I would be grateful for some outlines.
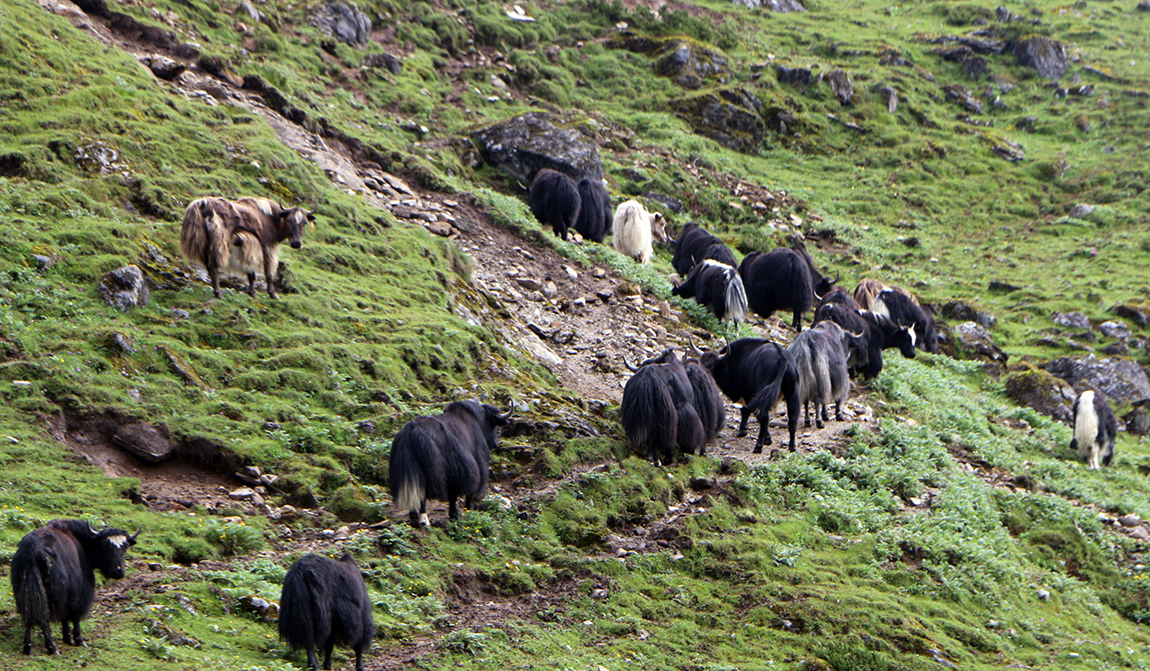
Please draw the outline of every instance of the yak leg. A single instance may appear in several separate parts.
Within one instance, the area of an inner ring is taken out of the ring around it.
[[[796,451],[796,434],[798,426],[798,419],[800,402],[796,393],[786,399],[788,416],[789,446],[789,450],[792,452]]]
[[[66,619],[62,622],[61,631],[61,635],[62,643],[66,645],[72,645],[73,643],[70,626],[71,623]]]
[[[267,284],[268,292],[271,298],[278,299],[278,295],[276,291],[273,279],[273,274],[275,269],[271,268],[271,259],[270,259],[266,249],[263,249],[263,259],[265,279]],[[253,297],[254,295],[254,284],[253,286]]]
[[[33,624],[25,624],[25,634],[23,644],[23,654],[30,655],[32,651],[31,634]]]
[[[214,295],[217,299],[221,298],[221,294],[219,276],[219,268],[214,266],[208,269],[211,280]]]
[[[741,418],[737,435],[737,437],[744,437],[747,433],[747,424],[752,411],[749,407],[744,406],[740,408]]]
[[[79,646],[87,647],[81,635],[80,622],[79,618],[73,620],[73,628],[72,645]]]
[[[801,331],[801,322],[802,324],[801,316],[802,312],[796,309],[793,314],[792,327],[797,331]]]
[[[427,527],[431,526],[426,511],[426,499],[422,499],[420,509],[417,514],[417,512],[413,510],[409,512],[409,519],[412,526],[416,528],[422,526]]]
[[[328,638],[328,640],[325,646],[325,656],[323,668],[326,670],[331,670],[331,659],[334,646],[334,635]]]
[[[457,501],[455,496],[451,496],[449,503],[449,519],[457,519],[459,516],[459,511],[457,505]]]
[[[44,620],[41,624],[42,633],[44,637],[47,654],[54,655],[58,654],[57,648],[52,640],[51,634],[50,623]]]
[[[309,667],[314,671],[318,671],[320,667],[316,654],[315,648],[314,644],[307,647],[308,663]]]
[[[836,421],[845,421],[842,413],[842,400],[835,400],[836,416]]]
[[[364,666],[362,656],[362,649],[355,649],[356,659],[356,671],[364,671]]]
[[[253,272],[247,272],[247,278],[249,282],[249,287],[248,292],[251,297],[255,298],[256,293],[255,286],[255,282],[256,274]]]
[[[760,430],[753,453],[758,454],[762,452],[763,444],[771,445],[773,441],[769,433],[769,410],[755,416],[760,424]]]
[[[824,421],[826,420],[827,416],[826,404],[819,402],[815,402],[815,419],[816,427],[820,429],[825,427]],[[807,425],[809,428],[809,421]]]

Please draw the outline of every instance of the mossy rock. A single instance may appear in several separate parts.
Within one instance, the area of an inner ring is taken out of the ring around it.
[[[1138,302],[1131,301],[1126,303],[1113,306],[1110,311],[1119,316],[1143,327],[1150,325],[1150,301]]]
[[[527,185],[539,170],[549,168],[562,172],[577,180],[584,178],[602,180],[603,170],[596,143],[598,135],[597,125],[588,118],[578,115],[562,116],[544,112],[532,112],[471,131],[470,139],[487,164],[504,169],[516,179]]]
[[[333,495],[327,505],[328,510],[342,521],[347,522],[375,522],[380,520],[380,507],[370,499],[361,488],[356,485],[347,485],[337,490]]]
[[[1062,379],[1046,371],[1027,364],[1020,364],[1011,367],[1004,381],[1005,390],[1008,396],[1019,404],[1024,405],[1060,421],[1072,421],[1071,411],[1076,394],[1074,389]]]
[[[688,38],[659,38],[629,34],[614,38],[608,45],[655,58],[654,71],[657,75],[669,78],[684,89],[696,90],[708,84],[722,85],[729,82],[733,75],[730,60],[722,51]]]
[[[723,146],[743,153],[755,154],[761,146],[766,126],[760,114],[761,103],[746,91],[739,89],[718,89],[669,101],[671,108],[693,128],[696,133],[714,140]]]

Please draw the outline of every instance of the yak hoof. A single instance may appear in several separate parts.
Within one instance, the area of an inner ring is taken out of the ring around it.
[[[821,429],[825,428],[825,424],[824,421],[820,420],[816,422],[816,428]],[[807,426],[809,427],[809,423]]]
[[[23,647],[23,654],[28,655],[32,654],[32,645],[30,644],[25,644]]]
[[[748,434],[746,429],[741,429],[741,430],[737,432],[736,437],[744,437]]]
[[[763,447],[760,443],[760,445],[756,445],[752,452],[755,454],[761,454],[763,450]]]

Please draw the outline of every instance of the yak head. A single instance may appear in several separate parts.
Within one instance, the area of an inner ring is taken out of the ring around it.
[[[130,535],[126,530],[110,528],[97,532],[89,526],[89,530],[92,535],[92,540],[97,546],[96,551],[87,551],[88,559],[94,569],[98,570],[110,579],[122,579],[125,574],[125,556],[128,549],[135,544],[140,531]]]
[[[666,242],[668,239],[665,228],[666,221],[661,213],[649,213],[651,233],[654,239],[661,242]]]
[[[302,237],[304,226],[310,224],[314,230],[314,224],[315,216],[314,212],[298,207],[293,207],[282,212],[280,216],[280,224],[281,231],[286,229],[286,236],[290,241],[290,246],[294,249],[299,249],[302,245]]]

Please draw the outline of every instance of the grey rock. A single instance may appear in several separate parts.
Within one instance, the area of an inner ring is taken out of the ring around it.
[[[360,10],[355,3],[344,0],[329,0],[319,6],[309,18],[309,22],[321,30],[353,47],[364,45],[369,41],[372,28],[372,21]]]
[[[1123,416],[1122,418],[1125,423],[1127,432],[1133,435],[1144,436],[1150,434],[1150,416],[1144,406],[1137,406]]]
[[[48,255],[44,255],[36,254],[32,255],[32,259],[36,262],[37,268],[42,271],[47,269],[59,262],[60,258],[58,254],[54,253]]]
[[[1123,516],[1118,519],[1118,521],[1122,526],[1131,527],[1139,526],[1142,524],[1142,520],[1139,515],[1131,513]]]
[[[953,327],[952,332],[957,351],[970,358],[1001,364],[1007,361],[1008,355],[993,343],[989,333],[982,325],[972,321],[967,321]]]
[[[1144,305],[1130,304],[1120,304],[1112,307],[1110,311],[1119,316],[1129,320],[1142,327],[1150,325],[1150,307]]]
[[[745,153],[756,153],[761,146],[765,130],[765,124],[759,113],[761,103],[751,94],[741,89],[719,89],[699,95],[669,101],[671,108],[693,128],[696,133],[714,140],[724,147]]]
[[[1132,539],[1143,541],[1150,540],[1150,529],[1143,525],[1132,529],[1129,535]]]
[[[972,56],[962,62],[961,66],[964,73],[970,80],[978,80],[985,76],[988,68],[986,59],[976,56]]]
[[[253,489],[248,487],[242,487],[229,492],[229,498],[236,500],[248,500],[258,495]]]
[[[662,193],[651,191],[645,191],[642,195],[643,198],[659,203],[671,211],[677,214],[685,211],[685,207],[681,201],[668,195]]]
[[[814,80],[814,76],[810,69],[802,68],[793,68],[779,64],[775,66],[776,77],[780,83],[788,84],[803,89],[811,84]]]
[[[942,88],[946,94],[948,100],[956,103],[966,110],[972,113],[979,114],[983,113],[983,106],[981,102],[975,98],[967,87],[960,85],[947,85]]]
[[[1040,366],[1045,370],[1065,380],[1074,387],[1081,390],[1090,389],[1100,390],[1116,403],[1121,404],[1150,398],[1150,380],[1140,365],[1128,359],[1116,358],[1097,359],[1092,353],[1079,358],[1063,357],[1052,360]]]
[[[1036,591],[1036,595],[1040,600],[1047,601],[1051,598],[1051,594],[1048,590],[1044,589],[1039,589]]]
[[[893,87],[887,86],[883,86],[877,89],[877,91],[881,97],[885,100],[889,113],[895,113],[898,103],[898,96],[897,92]]]
[[[540,291],[544,288],[542,282],[534,278],[529,278],[524,277],[520,278],[516,278],[516,281],[519,286],[528,291]]]
[[[281,425],[277,422],[272,421],[268,421],[263,424],[261,428],[265,431],[275,431],[280,429]]]
[[[114,351],[119,354],[129,354],[134,352],[135,350],[131,337],[121,332],[112,332],[107,339],[108,346]]]
[[[182,74],[186,69],[186,64],[174,60],[165,56],[159,55],[141,56],[141,62],[158,78],[168,81],[174,80]]]
[[[369,435],[375,435],[377,432],[377,427],[375,422],[371,420],[364,420],[358,423],[357,427],[360,432]]]
[[[531,112],[471,132],[471,140],[485,161],[490,165],[504,169],[519,181],[528,184],[540,169],[549,168],[562,172],[576,180],[584,178],[602,180],[603,170],[596,143],[597,131],[595,123],[586,117],[578,116],[563,117],[545,112]]]
[[[654,65],[656,74],[672,79],[678,85],[691,90],[699,89],[705,84],[726,84],[731,78],[732,74],[729,59],[720,51],[680,40],[671,40],[661,49]]]
[[[1054,313],[1053,318],[1054,323],[1061,326],[1085,330],[1090,330],[1092,327],[1091,321],[1082,312],[1071,312],[1067,313]]]
[[[162,427],[157,427],[147,423],[135,423],[119,427],[112,437],[112,442],[121,448],[149,462],[161,462],[171,456],[175,448],[166,429]]]
[[[841,69],[835,69],[828,73],[826,76],[832,91],[842,106],[852,106],[852,99],[854,94],[853,87],[850,77]]]
[[[1131,335],[1131,331],[1124,323],[1116,321],[1108,321],[1101,323],[1098,327],[1099,331],[1105,336],[1123,340],[1128,339]]]
[[[127,311],[132,308],[146,306],[150,296],[149,289],[143,273],[137,265],[128,265],[107,273],[101,278],[98,288],[98,295],[104,302],[123,311]]]
[[[1075,218],[1083,218],[1091,214],[1095,210],[1096,206],[1089,204],[1080,203],[1072,207],[1068,214],[1068,216]]]
[[[383,68],[394,74],[399,74],[402,70],[403,64],[401,59],[389,53],[383,53],[381,54],[373,54],[365,57],[361,64],[363,67],[374,68]]]
[[[1022,39],[1014,44],[1013,52],[1019,64],[1023,66],[1035,69],[1039,75],[1047,79],[1058,80],[1064,75],[1068,64],[1068,59],[1065,48],[1061,43],[1045,36],[1031,36]]]
[[[973,321],[988,329],[995,327],[997,323],[997,318],[989,312],[963,300],[952,300],[943,305],[942,310],[943,316],[956,321]]]
[[[176,308],[172,310],[172,315],[177,319],[190,319],[191,316],[189,312],[182,309]]]
[[[771,12],[783,13],[794,12],[804,12],[808,10],[797,0],[732,0],[733,3],[751,8],[760,8],[765,9]]]
[[[1010,374],[1004,381],[1004,387],[1007,395],[1016,402],[1062,422],[1073,422],[1072,409],[1073,403],[1078,393],[1064,380],[1042,369],[1032,369]]]
[[[1130,352],[1130,348],[1124,340],[1120,340],[1106,346],[1102,350],[1103,353],[1110,356],[1127,356]]]

